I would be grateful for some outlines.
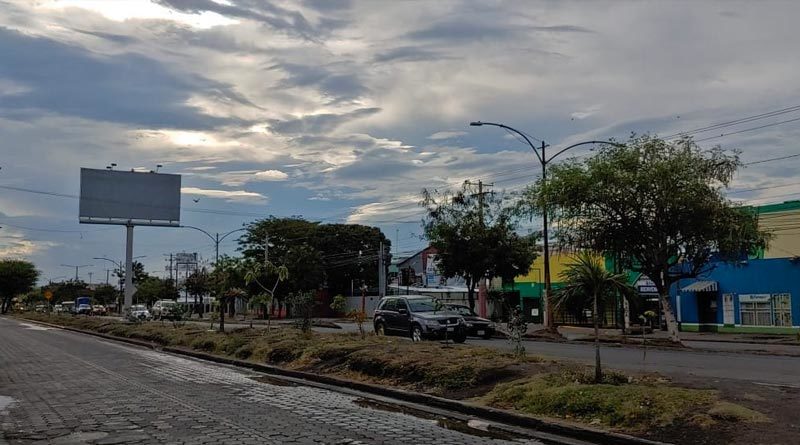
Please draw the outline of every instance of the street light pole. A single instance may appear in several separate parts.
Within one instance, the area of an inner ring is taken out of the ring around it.
[[[89,267],[93,265],[75,265],[61,264],[62,267],[66,267],[75,268],[75,281],[77,282],[79,277],[78,272],[80,268]]]
[[[618,146],[623,146],[615,142],[593,140],[577,143],[566,147],[557,152],[548,159],[546,156],[546,148],[548,145],[542,140],[539,149],[541,153],[538,152],[536,147],[524,133],[516,129],[503,124],[489,122],[475,121],[470,123],[470,126],[493,126],[502,128],[515,133],[523,138],[531,148],[536,156],[541,165],[543,190],[546,194],[547,167],[554,159],[563,153],[573,148],[584,145],[595,144],[602,144]],[[550,304],[551,288],[550,260],[548,227],[549,225],[549,217],[547,205],[547,198],[545,194],[541,211],[543,224],[542,233],[543,239],[544,283],[545,287],[543,303],[544,303],[544,321],[545,327],[552,330],[554,326],[552,307]]]

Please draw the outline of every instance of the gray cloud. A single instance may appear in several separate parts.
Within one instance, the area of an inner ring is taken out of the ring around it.
[[[102,39],[111,41],[116,43],[125,44],[135,43],[138,39],[135,38],[135,37],[112,33],[85,30],[74,28],[72,30],[81,34],[94,36]]]
[[[342,24],[337,21],[331,20],[323,21],[317,26],[312,25],[299,11],[291,10],[277,6],[271,2],[265,1],[240,0],[231,5],[227,5],[208,0],[156,0],[161,4],[183,12],[196,13],[207,11],[214,12],[224,16],[253,20],[266,24],[272,28],[302,37],[308,40],[318,40],[321,35]]]
[[[373,59],[376,63],[381,63],[397,61],[418,61],[439,60],[452,59],[453,57],[437,51],[430,50],[415,46],[404,46],[387,50],[376,55]]]
[[[194,92],[202,92],[231,101],[246,103],[246,99],[235,93],[229,86],[194,76],[180,77],[167,71],[159,62],[137,54],[130,53],[111,56],[97,56],[83,49],[44,38],[31,37],[5,28],[0,28],[0,77],[20,83],[29,89],[22,93],[4,97],[0,105],[0,114],[18,118],[35,114],[43,111],[104,121],[118,122],[155,127],[206,128],[241,122],[233,119],[208,116],[195,107],[187,106],[186,102]]]
[[[270,129],[276,133],[285,134],[319,134],[331,131],[337,127],[347,122],[372,115],[377,113],[382,110],[379,108],[361,108],[348,113],[338,114],[318,114],[296,119],[282,121],[274,120],[270,122]]]
[[[336,101],[340,101],[356,99],[368,91],[358,74],[354,72],[338,73],[319,65],[306,65],[290,63],[276,64],[268,69],[279,69],[289,74],[278,86],[282,88],[301,87],[314,87],[319,89],[321,93],[332,98]]]
[[[509,39],[519,36],[523,31],[522,27],[507,24],[466,21],[443,21],[426,28],[408,33],[406,37],[413,40],[442,40],[453,41],[498,39]]]

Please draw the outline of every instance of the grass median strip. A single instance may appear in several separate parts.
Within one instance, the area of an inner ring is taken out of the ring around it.
[[[370,336],[362,340],[358,334],[301,332],[291,326],[271,329],[237,329],[223,334],[194,325],[174,326],[157,322],[134,324],[97,317],[49,316],[41,314],[25,314],[26,318],[128,338],[142,340],[165,346],[181,347],[301,371],[312,372],[407,389],[509,410],[541,418],[552,418],[623,432],[647,436],[653,431],[663,432],[679,425],[689,425],[700,430],[711,430],[725,424],[738,425],[768,422],[769,418],[762,413],[722,399],[718,391],[711,389],[690,389],[672,385],[665,379],[654,376],[629,376],[607,371],[603,384],[592,384],[592,374],[583,366],[542,360],[532,357],[520,359],[499,350],[468,345],[453,345],[446,347],[436,342],[414,343],[401,338]]]

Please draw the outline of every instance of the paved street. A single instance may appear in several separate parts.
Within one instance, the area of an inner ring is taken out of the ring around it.
[[[254,380],[259,374],[105,341],[94,337],[22,323],[2,318],[0,324],[0,424],[5,439],[10,443],[97,444],[124,443],[191,443],[281,444],[286,443],[381,444],[502,444],[539,442],[515,438],[481,437],[479,429],[470,434],[444,428],[438,421],[366,406],[357,396],[308,387],[264,383]]]
[[[643,349],[638,347],[604,345],[601,347],[603,360],[610,367],[626,371],[643,372],[657,372],[670,376],[693,375],[707,377],[744,380],[761,383],[799,387],[800,363],[800,347],[784,345],[761,345],[741,343],[686,341],[685,345],[691,348],[704,349],[712,349],[731,352],[708,352],[700,350],[678,350],[648,349],[646,360],[643,361]],[[594,359],[594,344],[579,342],[567,343],[559,343],[540,341],[526,341],[525,346],[529,354],[559,359],[565,359],[593,363]],[[496,349],[511,350],[512,346],[509,341],[502,339],[483,340],[478,338],[468,338],[467,343]],[[317,331],[333,333],[342,332],[357,332],[356,324],[337,322],[343,329],[313,328]],[[747,353],[754,350],[769,351],[781,354],[789,353],[796,356],[771,355]],[[371,332],[372,326],[369,321],[363,328]],[[246,324],[229,323],[233,327],[246,327]]]

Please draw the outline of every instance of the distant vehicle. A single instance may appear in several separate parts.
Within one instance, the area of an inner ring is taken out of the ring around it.
[[[62,312],[64,313],[68,313],[72,314],[75,313],[75,302],[73,301],[65,301],[61,303],[62,307]]]
[[[54,304],[53,311],[55,313],[60,313],[64,312],[64,308],[62,304],[56,304],[55,306]]]
[[[463,317],[456,313],[449,311],[435,299],[431,297],[418,295],[404,295],[406,296],[387,297],[381,300],[374,314],[374,324],[375,332],[379,335],[409,335],[413,341],[419,341],[430,338],[437,339],[451,339],[457,343],[463,343],[467,336],[467,327]]]
[[[146,321],[151,319],[151,315],[145,305],[132,305],[126,314],[126,318],[132,321]]]
[[[92,313],[92,306],[89,304],[80,304],[76,306],[75,314],[85,315],[91,315]]]
[[[94,315],[106,315],[107,311],[106,307],[102,305],[93,305],[92,307],[91,314]]]
[[[150,312],[153,318],[157,320],[160,319],[170,319],[175,318],[175,312],[174,310],[178,303],[174,300],[157,300],[151,308]]]
[[[34,309],[35,312],[37,312],[41,313],[46,312],[46,306],[44,305],[36,305]]]
[[[490,320],[477,316],[474,311],[467,306],[452,304],[445,304],[446,308],[450,311],[457,313],[463,317],[466,323],[468,335],[473,336],[481,337],[485,339],[491,339],[496,330],[495,324]]]

